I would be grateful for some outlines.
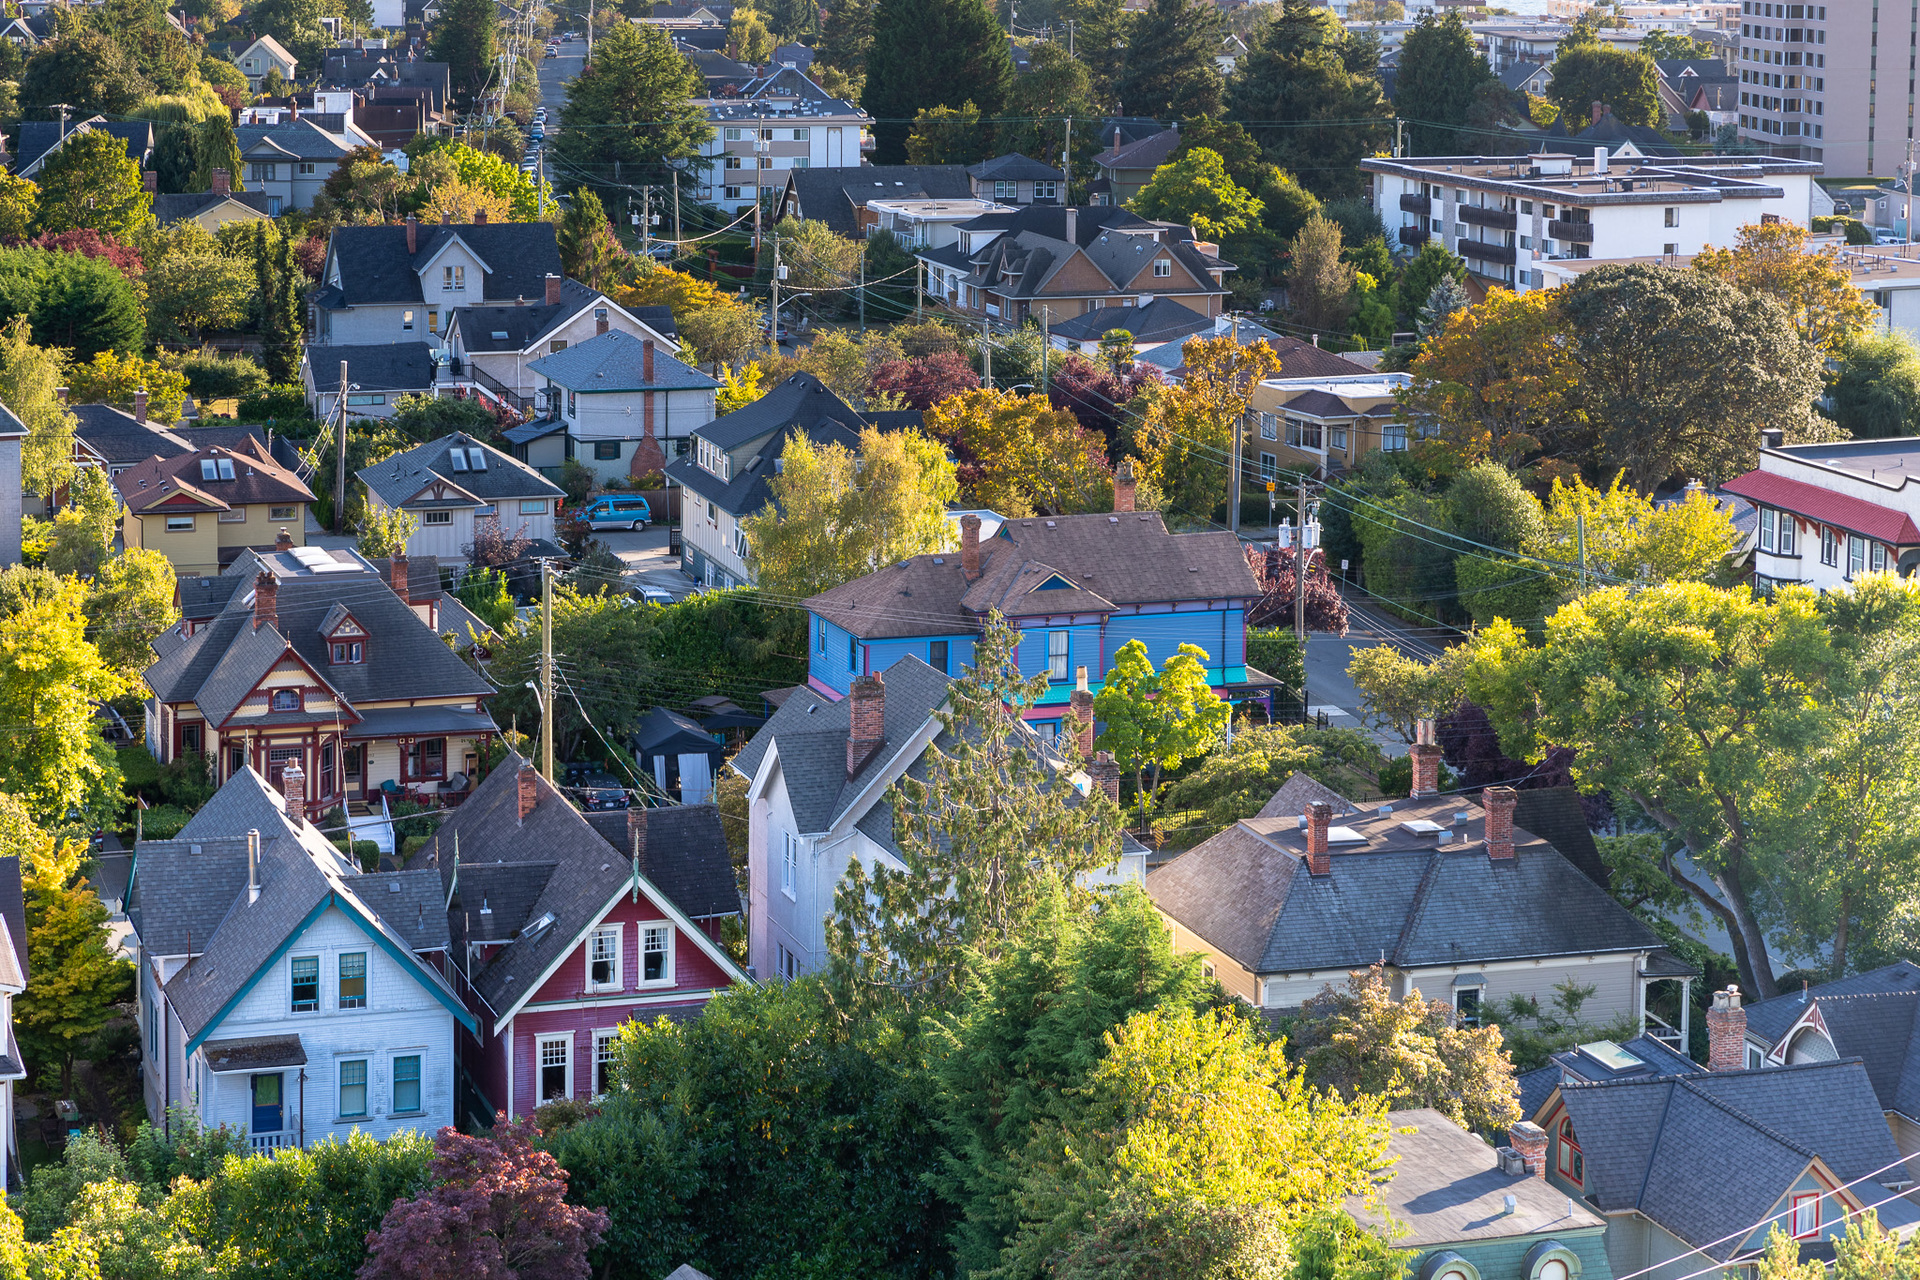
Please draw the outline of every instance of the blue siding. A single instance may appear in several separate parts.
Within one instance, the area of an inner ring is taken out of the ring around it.
[[[1830,1189],[1809,1171],[1804,1173],[1771,1209],[1773,1219],[1751,1234],[1739,1247],[1741,1253],[1764,1249],[1771,1232],[1776,1226],[1787,1233],[1792,1234],[1792,1202],[1796,1195],[1828,1193]],[[1819,1239],[1825,1241],[1845,1235],[1847,1206],[1844,1200],[1832,1194],[1824,1194],[1819,1203]],[[1883,1208],[1904,1209],[1898,1200]],[[1874,1184],[1868,1182],[1862,1189],[1878,1190]],[[1883,1222],[1891,1228],[1894,1222]]]
[[[1244,615],[1239,609],[1148,614],[1110,618],[1106,635],[1107,650],[1102,668],[1110,667],[1117,651],[1136,638],[1142,641],[1156,670],[1175,654],[1182,643],[1194,644],[1207,653],[1207,667],[1217,673],[1223,661],[1229,666],[1244,665]]]
[[[814,615],[810,615],[809,656],[809,676],[816,687],[823,687],[842,697],[850,691],[852,677],[858,673],[857,639],[841,628]],[[849,639],[856,640],[855,667],[850,670],[848,660]],[[824,631],[824,647],[821,638]]]

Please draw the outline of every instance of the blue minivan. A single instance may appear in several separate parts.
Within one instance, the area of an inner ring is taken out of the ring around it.
[[[595,530],[619,528],[630,530],[643,529],[651,520],[650,506],[646,498],[632,495],[605,495],[592,502],[584,511],[584,520]]]

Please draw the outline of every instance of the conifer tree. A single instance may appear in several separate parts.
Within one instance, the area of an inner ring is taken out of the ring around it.
[[[913,119],[924,108],[974,103],[984,118],[999,115],[1015,75],[1006,32],[984,0],[877,0],[872,21],[872,34],[862,106],[875,118],[875,164],[899,164],[906,159],[906,141]]]

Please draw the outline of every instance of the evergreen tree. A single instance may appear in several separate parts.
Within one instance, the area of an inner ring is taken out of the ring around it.
[[[1068,55],[1063,42],[1049,41],[1035,45],[1030,54],[1030,70],[1017,78],[1007,98],[1006,119],[999,128],[998,146],[1004,151],[1017,152],[1050,164],[1060,164],[1068,139],[1066,121],[1072,119],[1073,158],[1069,174],[1083,182],[1094,177],[1090,158],[1101,149],[1091,77],[1084,63]]]
[[[1450,11],[1441,17],[1425,13],[1406,36],[1400,57],[1394,95],[1395,112],[1409,121],[1410,154],[1423,156],[1473,154],[1483,145],[1475,138],[1457,131],[1467,123],[1477,94],[1495,79],[1484,57],[1475,48],[1474,39],[1457,12]]]
[[[197,163],[191,190],[204,191],[212,189],[212,173],[218,169],[225,169],[229,176],[230,190],[237,193],[242,190],[242,166],[236,131],[228,114],[223,111],[215,113],[200,125],[196,151]]]
[[[71,1095],[73,1060],[78,1043],[96,1034],[119,1014],[118,1006],[133,997],[132,964],[109,953],[106,943],[107,910],[79,871],[84,844],[74,841],[58,849],[49,841],[22,867],[26,900],[28,963],[34,978],[32,989],[15,1000],[15,1022],[25,1050],[41,1069],[58,1064],[61,1095]]]
[[[1128,37],[1137,16],[1124,10],[1123,0],[1056,0],[1055,9],[1056,32],[1071,25],[1071,46],[1074,58],[1086,67],[1091,81],[1095,101],[1107,108],[1113,103],[1115,86],[1128,51]],[[1102,148],[1112,143],[1109,137],[1101,139]]]
[[[1463,284],[1467,275],[1465,262],[1437,241],[1430,241],[1406,264],[1401,276],[1399,294],[1403,310],[1417,317],[1417,309],[1424,304],[1442,277],[1450,277]]]
[[[461,101],[468,101],[485,87],[494,73],[498,42],[497,10],[494,0],[446,0],[432,33],[430,48],[433,59],[447,63],[453,92]]]
[[[910,123],[924,107],[974,103],[988,119],[1002,113],[1015,74],[1006,33],[983,0],[876,0],[862,106],[875,118],[875,164],[903,163]]]
[[[1132,115],[1174,120],[1197,116],[1216,116],[1221,112],[1224,83],[1216,62],[1227,28],[1222,11],[1208,0],[1153,0],[1151,7],[1134,22],[1117,89],[1121,112]]]
[[[1350,36],[1333,13],[1306,0],[1282,0],[1254,37],[1227,91],[1229,117],[1243,123],[1273,161],[1294,173],[1322,200],[1360,191],[1359,160],[1387,143],[1391,137],[1391,111],[1381,93],[1377,72],[1378,41]]]
[[[248,25],[254,33],[273,36],[297,59],[298,69],[317,73],[330,41],[320,20],[330,12],[323,0],[254,0],[249,9]],[[491,25],[493,11],[489,8],[486,21]],[[443,10],[441,22],[447,22],[447,13]]]
[[[53,233],[89,228],[128,244],[137,243],[154,225],[150,194],[146,191],[140,165],[128,155],[125,142],[104,130],[88,130],[69,135],[63,145],[40,167],[37,229]]]
[[[589,188],[581,187],[575,192],[572,202],[556,226],[555,232],[564,272],[571,278],[598,290],[608,283],[621,252],[601,201]]]
[[[1418,329],[1422,337],[1433,337],[1443,332],[1447,321],[1452,315],[1472,305],[1462,282],[1451,273],[1440,277],[1429,292],[1420,310]]]
[[[71,120],[102,112],[111,116],[128,114],[154,90],[117,41],[102,33],[83,26],[65,31],[58,38],[40,46],[28,60],[19,82],[16,101],[35,106],[64,102],[72,108]],[[59,119],[58,111],[47,109],[44,118]]]
[[[835,0],[823,18],[821,39],[816,51],[817,59],[856,79],[864,77],[873,37],[874,0]]]
[[[636,181],[666,161],[694,157],[712,133],[703,109],[695,100],[705,95],[704,82],[695,67],[679,54],[663,31],[654,26],[622,21],[597,40],[593,63],[568,86],[567,101],[561,111],[561,131],[551,145],[564,170],[602,181]]]
[[[192,126],[182,123],[174,123],[165,127],[156,143],[154,161],[158,191],[170,194],[193,190],[193,178],[200,167],[198,139]]]

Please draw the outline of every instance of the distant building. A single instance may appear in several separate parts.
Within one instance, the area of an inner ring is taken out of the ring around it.
[[[864,152],[871,149],[871,119],[857,104],[833,97],[794,66],[784,66],[739,86],[737,94],[709,99],[704,106],[714,134],[703,147],[704,178],[694,179],[705,200],[732,214],[752,207],[762,189],[785,186],[791,171],[815,168],[833,169],[858,165]]]
[[[658,472],[689,449],[693,431],[714,420],[716,380],[676,358],[651,339],[612,330],[528,364],[529,373],[543,380],[547,418],[565,423],[570,453],[603,479],[638,477]]]
[[[247,78],[250,91],[260,93],[269,72],[277,71],[283,80],[290,83],[297,78],[298,59],[270,35],[262,35],[245,48],[232,55],[235,63]]]

